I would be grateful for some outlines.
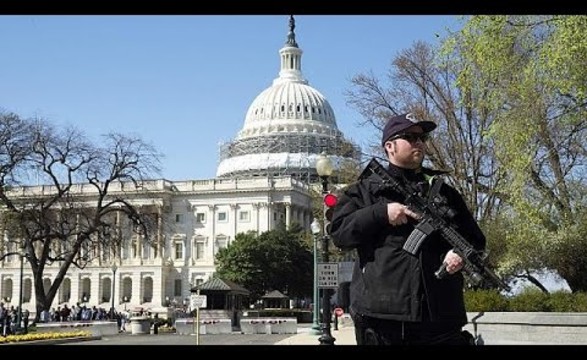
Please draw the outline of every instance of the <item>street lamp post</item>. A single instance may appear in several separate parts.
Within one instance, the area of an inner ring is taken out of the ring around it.
[[[320,334],[319,314],[319,310],[318,281],[317,265],[318,259],[318,253],[317,244],[321,231],[320,223],[315,218],[311,224],[311,231],[313,235],[313,277],[314,275],[313,284],[313,324],[312,329],[315,334]]]
[[[322,315],[322,334],[319,339],[320,345],[334,345],[335,339],[331,334],[330,319],[331,315],[330,306],[330,288],[322,288],[322,304],[323,308]],[[322,196],[328,194],[328,181],[334,170],[333,164],[323,151],[319,156],[316,162],[316,171],[321,180],[322,186]],[[324,226],[322,230],[322,261],[326,263],[329,261],[328,246],[329,236],[325,228],[326,226],[326,214],[324,210]]]
[[[111,268],[113,273],[112,287],[111,296],[111,303],[112,301],[111,310],[111,319],[114,319],[115,309],[114,310],[115,304],[115,288],[117,265],[115,264],[113,264]]]

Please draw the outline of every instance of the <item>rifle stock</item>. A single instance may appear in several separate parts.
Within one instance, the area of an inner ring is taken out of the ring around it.
[[[403,185],[390,175],[387,171],[374,157],[366,167],[365,171],[371,172],[380,177],[385,187],[389,187],[403,196],[409,209],[420,215],[420,220],[404,244],[403,249],[412,255],[416,255],[422,245],[429,235],[436,231],[453,247],[453,251],[463,259],[463,270],[469,277],[473,283],[477,285],[483,280],[487,280],[499,288],[509,291],[510,287],[485,265],[485,261],[487,257],[487,253],[475,249],[466,239],[461,236],[445,218],[447,209],[440,210],[434,202],[430,203],[407,185]],[[436,277],[440,279],[448,275],[445,263],[435,273]],[[361,176],[366,175],[364,171]]]

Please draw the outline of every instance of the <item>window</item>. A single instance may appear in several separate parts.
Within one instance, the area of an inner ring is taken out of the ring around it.
[[[199,223],[205,223],[206,217],[205,218],[205,213],[197,213],[196,216],[196,222]]]
[[[239,214],[239,221],[244,222],[249,222],[250,220],[250,215],[249,211],[240,211]]]
[[[227,213],[225,212],[219,212],[218,215],[218,221],[221,222],[226,222],[227,220]]]
[[[141,254],[143,259],[149,259],[151,251],[151,247],[152,248],[150,243],[146,241],[145,240],[142,244],[142,254]]]
[[[177,242],[174,244],[175,250],[175,259],[183,259],[183,245],[181,242]]]
[[[224,235],[221,235],[216,238],[216,252],[220,250],[221,249],[226,248],[228,245],[228,237]]]
[[[138,242],[135,240],[133,240],[131,245],[132,257],[132,258],[136,258],[138,255]]]
[[[198,259],[199,260],[204,258],[204,253],[205,245],[204,241],[196,241],[196,259]]]
[[[182,221],[182,214],[175,214],[175,222],[177,223],[181,223]]]
[[[174,296],[181,296],[182,294],[182,283],[181,279],[175,279],[174,282]]]

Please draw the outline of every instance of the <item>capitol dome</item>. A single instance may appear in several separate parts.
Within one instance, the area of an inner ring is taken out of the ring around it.
[[[306,132],[333,135],[341,135],[337,127],[333,109],[323,95],[315,89],[305,83],[291,81],[289,82],[278,82],[265,90],[253,101],[247,113],[244,128],[238,133],[237,140],[271,133],[275,134],[279,133],[288,134],[299,132]]]
[[[244,126],[238,133],[234,141],[221,145],[220,163],[217,170],[217,177],[284,175],[290,175],[303,179],[310,179],[316,177],[315,166],[318,155],[322,152],[329,154],[336,164],[346,158],[357,159],[360,149],[346,140],[337,126],[334,111],[325,97],[317,90],[309,85],[307,80],[302,77],[301,66],[302,51],[296,42],[294,29],[295,25],[294,18],[290,17],[290,28],[285,46],[280,51],[281,66],[279,74],[270,87],[261,92],[250,105],[246,114]]]

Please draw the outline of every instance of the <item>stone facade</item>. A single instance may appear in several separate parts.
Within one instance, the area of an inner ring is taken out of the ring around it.
[[[110,309],[112,302],[111,294],[114,280],[114,302],[117,309],[141,307],[145,309],[155,309],[168,306],[183,306],[188,298],[192,287],[207,280],[215,271],[214,256],[220,248],[228,246],[238,233],[253,231],[259,233],[274,229],[282,221],[288,226],[294,222],[309,230],[312,219],[310,189],[308,185],[290,177],[247,179],[217,179],[174,182],[165,180],[148,181],[132,195],[133,203],[146,211],[152,211],[162,216],[156,236],[158,246],[154,246],[133,234],[117,252],[118,256],[114,260],[103,255],[83,269],[70,268],[54,302],[53,307],[78,303]],[[17,306],[19,302],[20,286],[20,260],[18,256],[10,256],[0,263],[0,299],[7,305]],[[35,299],[31,270],[25,260],[23,271],[23,308],[35,312]],[[45,282],[53,282],[58,270],[58,265],[48,265],[44,273]],[[46,186],[28,187],[28,195],[47,191]],[[78,191],[83,193],[85,189],[80,185]],[[113,193],[122,190],[115,187]],[[113,263],[117,266],[114,272]]]

